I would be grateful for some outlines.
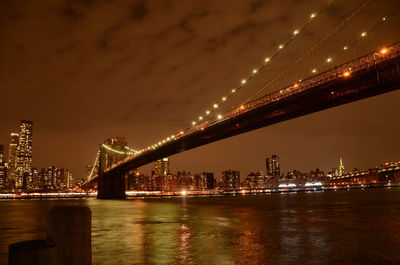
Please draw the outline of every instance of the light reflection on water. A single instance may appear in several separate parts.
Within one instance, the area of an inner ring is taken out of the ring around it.
[[[110,264],[281,264],[400,264],[400,189],[377,189],[373,190],[345,191],[316,193],[281,194],[206,198],[139,199],[122,201],[102,200],[41,200],[0,201],[0,264],[6,264],[7,246],[14,242],[44,237],[44,223],[46,211],[55,206],[68,205],[88,205],[92,211],[92,227],[93,265]]]

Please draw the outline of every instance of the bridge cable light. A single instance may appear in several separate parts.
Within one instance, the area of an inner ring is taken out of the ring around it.
[[[385,55],[389,53],[389,49],[387,48],[383,48],[378,52],[382,55]]]
[[[275,57],[288,45],[298,36],[300,32],[301,32],[310,25],[320,12],[321,12],[325,9],[331,4],[327,3],[326,5],[317,12],[311,14],[310,16],[311,20],[310,20],[299,29],[295,29],[293,32],[293,36],[285,43],[279,45],[278,47],[278,51],[271,57],[266,57],[264,60],[264,64],[259,68],[257,68],[253,69],[252,74],[248,79],[245,79],[241,80],[241,86],[239,86],[239,89],[244,86],[251,77],[258,73],[258,70],[261,69],[269,62]],[[236,89],[231,89],[232,94],[236,92]],[[222,103],[223,102],[225,102],[230,96],[224,99],[223,97]]]
[[[361,33],[359,38],[350,45],[353,46],[361,39],[365,38],[367,35],[367,31],[365,31]],[[370,30],[371,31],[381,24],[387,20],[387,17],[383,17],[381,21],[380,19]],[[382,48],[381,50],[376,53],[377,54],[383,56],[390,51],[386,48]],[[351,73],[349,68],[349,71],[345,71],[342,75],[342,76],[347,78],[350,77]],[[333,59],[330,57],[326,60],[327,63],[332,62]],[[350,48],[347,45],[343,47],[343,50],[346,51]],[[316,72],[313,68],[312,73],[315,74]]]
[[[294,66],[300,61],[302,60],[309,54],[314,50],[320,46],[323,41],[329,38],[334,34],[341,31],[346,24],[373,0],[367,0],[363,3],[354,11],[341,23],[327,34],[318,43],[308,50],[305,54],[301,56],[293,63],[265,85],[254,95],[249,99],[244,102],[248,102],[255,98],[258,94],[264,90],[272,84],[285,73],[286,73]],[[312,18],[315,18],[317,14],[313,13],[310,17],[311,18],[309,22],[305,27],[306,27],[314,21],[316,21]],[[331,1],[327,4],[327,8],[329,6]],[[317,13],[320,13],[324,8]],[[293,39],[289,41],[289,44]]]
[[[95,161],[93,165],[90,173],[88,177],[88,180],[90,180],[93,176],[95,170],[98,165],[99,161],[100,151],[98,151],[96,157]]]

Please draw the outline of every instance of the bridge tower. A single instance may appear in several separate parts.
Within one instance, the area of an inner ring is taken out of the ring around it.
[[[125,180],[127,172],[122,169],[116,169],[108,172],[104,172],[105,169],[109,167],[113,164],[123,159],[127,156],[126,148],[127,144],[123,137],[108,138],[103,144],[100,144],[99,161],[98,186],[98,190],[97,199],[126,199],[125,188]]]

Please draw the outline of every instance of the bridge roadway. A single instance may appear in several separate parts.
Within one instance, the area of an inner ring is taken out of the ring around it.
[[[139,154],[133,155],[106,169],[101,175],[98,187],[100,195],[102,189],[112,189],[105,193],[104,198],[121,197],[121,195],[114,195],[113,190],[121,189],[121,183],[114,183],[115,179],[119,179],[129,171],[162,158],[233,136],[311,113],[392,91],[400,88],[400,42],[384,50],[378,51],[356,59],[352,61],[275,92],[266,95],[226,113],[221,117],[209,120],[176,135],[169,141],[156,148],[149,148]],[[89,183],[98,180],[94,177]]]

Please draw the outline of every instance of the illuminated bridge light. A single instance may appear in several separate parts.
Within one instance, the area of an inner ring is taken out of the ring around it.
[[[234,93],[237,91],[234,89],[232,89],[231,92]]]
[[[244,104],[243,106],[242,104],[240,107],[241,110],[244,110],[245,108]]]
[[[326,59],[326,62],[330,63],[331,62],[334,60],[330,57]]]
[[[182,135],[185,133],[182,131],[179,133]]]
[[[312,73],[315,73],[313,74],[317,73],[317,69],[315,67],[313,70],[312,68]]]
[[[316,13],[312,13],[310,16],[311,20],[312,19],[316,18],[317,14]]]
[[[362,32],[361,35],[361,37],[366,37],[367,36],[367,32]]]
[[[343,49],[344,50],[348,50],[348,46],[344,46]]]
[[[351,72],[350,71],[346,71],[343,73],[343,77],[347,78],[351,76]]]
[[[228,99],[226,97],[222,97],[222,101],[226,101]]]
[[[185,190],[181,191],[181,195],[184,196],[188,195],[187,194],[187,192],[188,191]]]
[[[298,82],[297,84],[296,82],[293,86],[294,88],[298,88],[299,86]]]
[[[216,117],[219,119],[222,119],[223,116],[220,114]]]
[[[255,74],[259,71],[257,69],[253,69],[252,73]]]
[[[210,113],[210,111],[208,109],[205,113],[207,114],[205,115],[209,115]]]
[[[270,62],[271,58],[270,57],[266,57],[264,61],[267,63]]]
[[[298,30],[294,30],[293,34],[295,35],[299,34],[300,31]]]
[[[195,121],[192,121],[192,124],[193,126],[197,124],[196,123]]]
[[[389,49],[387,48],[383,48],[380,50],[380,53],[381,55],[385,55],[389,53]]]
[[[200,116],[198,118],[200,121],[204,119],[202,118],[204,117]]]
[[[215,109],[218,108],[218,104],[214,104],[213,106]]]
[[[243,84],[244,84],[248,81],[246,79],[242,79],[241,82]]]

